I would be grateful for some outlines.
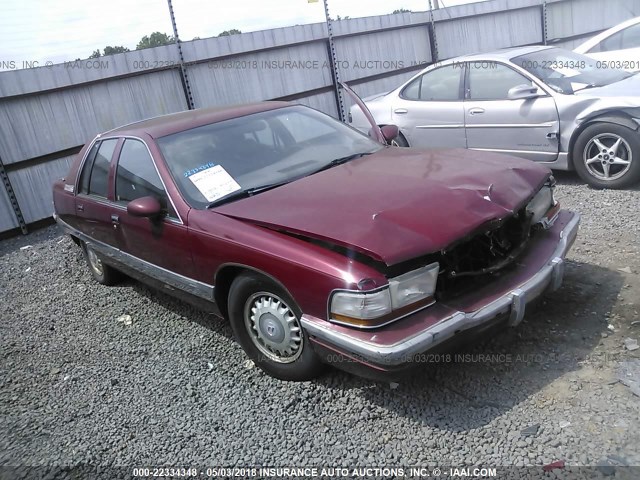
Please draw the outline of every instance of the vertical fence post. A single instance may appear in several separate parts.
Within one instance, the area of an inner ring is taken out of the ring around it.
[[[541,7],[541,24],[542,28],[543,44],[546,45],[548,44],[548,37],[547,39],[548,31],[548,27],[547,8],[547,4],[546,0],[544,0]]]
[[[432,0],[429,0],[429,4],[430,22],[428,29],[430,44],[431,49],[432,63],[436,63],[439,59],[439,56],[437,39],[435,23],[433,12],[433,7]],[[438,6],[438,0],[436,0],[436,6]]]
[[[335,98],[338,112],[339,119],[344,122],[346,121],[346,116],[343,96],[342,95],[342,91],[339,84],[340,80],[337,55],[334,42],[333,36],[332,21],[329,14],[328,0],[323,0],[328,34],[328,41],[329,59],[333,78]]]
[[[3,163],[0,157],[0,179],[3,184],[10,202],[15,216],[20,228],[23,235],[26,235],[28,232],[27,226],[19,205],[18,201]]]
[[[187,105],[189,110],[193,110],[195,107],[190,85],[189,79],[186,68],[180,40],[178,34],[172,2],[171,0],[167,0],[173,29],[175,42],[177,46],[178,50],[180,66],[180,74]]]

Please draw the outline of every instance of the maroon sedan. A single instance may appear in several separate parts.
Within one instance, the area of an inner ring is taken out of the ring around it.
[[[122,272],[200,305],[211,306],[230,322],[238,342],[259,367],[277,378],[299,380],[316,376],[327,360],[343,368],[364,366],[370,372],[397,371],[422,360],[424,353],[499,322],[513,327],[522,320],[526,305],[545,291],[559,288],[563,277],[563,260],[577,234],[579,215],[560,209],[553,197],[554,182],[549,170],[526,160],[467,150],[415,150],[386,146],[313,109],[278,101],[231,108],[191,111],[159,117],[124,126],[97,136],[83,148],[66,178],[54,183],[55,219],[84,250],[92,276],[102,284],[113,284]],[[383,131],[385,137],[394,137],[393,127]]]

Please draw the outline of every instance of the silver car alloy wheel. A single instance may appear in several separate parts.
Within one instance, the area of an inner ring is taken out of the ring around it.
[[[620,178],[628,171],[631,166],[632,158],[632,151],[630,146],[626,140],[617,134],[611,133],[602,133],[593,137],[586,145],[583,154],[583,161],[590,175],[601,180],[608,181],[614,180]]]
[[[87,245],[86,248],[88,261],[91,268],[98,276],[102,276],[104,273],[104,269],[103,265],[101,261],[97,256],[93,249]]]
[[[260,292],[251,295],[245,304],[244,313],[245,326],[253,343],[266,357],[275,362],[286,364],[291,363],[298,359],[303,349],[303,339],[302,330],[298,319],[289,306],[279,297],[271,293]]]

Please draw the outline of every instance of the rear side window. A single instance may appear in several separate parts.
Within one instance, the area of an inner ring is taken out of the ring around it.
[[[409,100],[432,101],[452,101],[459,100],[460,80],[460,75],[463,70],[457,63],[432,70],[417,78],[405,87],[401,94],[402,98]]]
[[[166,192],[146,145],[142,141],[131,139],[125,139],[119,158],[116,176],[116,202],[128,202],[146,196],[152,196],[158,199],[164,208],[168,208],[168,200]],[[170,207],[169,214],[175,217],[175,213]]]
[[[108,177],[110,164],[112,156],[118,141],[117,139],[109,139],[95,144],[87,156],[82,172],[81,172],[79,193],[95,195],[106,198],[108,190]]]
[[[91,170],[95,156],[100,145],[100,142],[96,142],[91,149],[87,155],[85,161],[81,174],[80,179],[78,190],[79,193],[87,194],[89,190],[89,182]]]

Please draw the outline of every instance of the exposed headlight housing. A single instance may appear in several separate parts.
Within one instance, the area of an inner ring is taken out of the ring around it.
[[[435,302],[434,295],[439,269],[439,263],[434,263],[427,266],[390,279],[387,286],[374,290],[362,292],[350,290],[338,290],[333,292],[329,304],[329,315],[332,322],[363,328],[375,328],[385,325],[432,304]]]
[[[534,225],[540,224],[545,228],[549,228],[554,222],[559,210],[559,205],[554,198],[555,180],[552,175],[542,188],[538,192],[529,203],[526,208],[527,212],[531,215],[531,224]]]

